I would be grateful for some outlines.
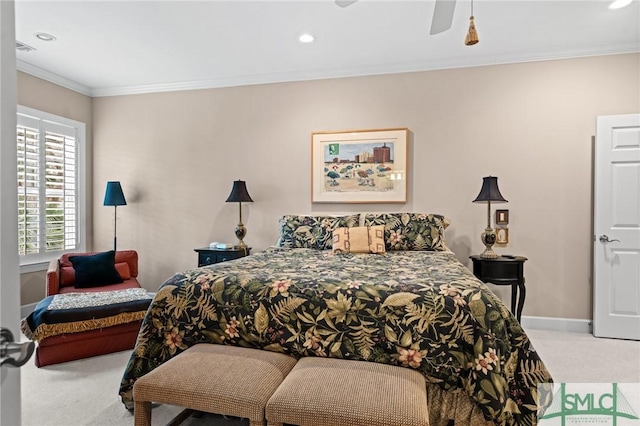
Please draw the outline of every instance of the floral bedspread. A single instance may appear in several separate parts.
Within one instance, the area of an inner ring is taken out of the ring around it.
[[[263,252],[240,259],[178,273],[166,281],[158,291],[143,322],[136,346],[126,367],[119,393],[128,409],[132,407],[132,388],[135,380],[192,345],[203,342],[237,345],[287,353],[296,357],[311,356],[334,357],[385,363],[419,370],[429,383],[436,384],[446,390],[457,388],[465,390],[480,408],[487,419],[499,424],[535,424],[538,398],[537,384],[552,382],[551,377],[517,320],[497,297],[449,252],[410,251],[368,255],[334,254],[326,250],[270,248]]]

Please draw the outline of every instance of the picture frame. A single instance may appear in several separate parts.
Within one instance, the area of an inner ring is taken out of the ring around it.
[[[500,245],[508,244],[509,242],[509,229],[505,227],[501,228],[497,228],[496,231],[496,244],[502,244]]]
[[[505,225],[509,224],[509,210],[503,209],[501,210],[496,210],[495,215],[496,213],[495,221],[497,226],[498,225]]]
[[[408,162],[407,157],[409,128],[389,128],[391,129],[353,130],[330,132],[314,132],[311,136],[312,203],[407,203]]]

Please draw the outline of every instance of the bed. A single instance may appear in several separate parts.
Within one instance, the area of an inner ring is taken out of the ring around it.
[[[447,424],[450,419],[469,424],[528,425],[536,423],[538,406],[547,406],[550,395],[538,395],[538,384],[553,382],[551,376],[520,325],[501,300],[471,273],[447,248],[442,237],[447,222],[440,215],[386,215],[344,220],[315,218],[310,223],[287,216],[282,219],[280,245],[237,260],[176,273],[160,287],[144,319],[138,339],[122,378],[120,395],[127,409],[132,407],[132,390],[135,380],[196,343],[228,344],[286,353],[298,358],[309,356],[333,357],[384,363],[418,370],[424,375],[429,393],[429,404],[432,425]],[[374,245],[364,254],[325,249],[335,233],[346,226],[359,224],[370,230],[378,230],[386,251],[373,250],[377,238],[368,238]]]

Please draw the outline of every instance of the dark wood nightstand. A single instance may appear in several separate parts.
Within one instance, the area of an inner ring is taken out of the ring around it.
[[[208,265],[241,258],[249,255],[251,249],[249,246],[246,250],[241,248],[221,249],[216,249],[208,247],[194,249],[198,254],[198,267],[200,267]]]
[[[503,256],[496,258],[483,258],[478,255],[470,256],[473,262],[473,272],[476,277],[486,283],[491,283],[497,285],[512,285],[511,302],[511,311],[515,314],[518,321],[520,321],[523,307],[526,295],[524,272],[524,263],[528,258],[520,256]],[[517,311],[516,308],[516,297],[517,299]]]

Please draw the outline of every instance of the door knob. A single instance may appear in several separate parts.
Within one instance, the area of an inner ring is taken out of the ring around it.
[[[620,240],[616,239],[614,239],[610,240],[608,236],[605,234],[604,234],[599,237],[599,241],[602,243],[616,242],[620,242]]]
[[[10,330],[1,327],[0,332],[0,366],[5,366],[20,367],[28,361],[34,352],[35,345],[32,341],[21,343],[14,341],[14,337]],[[16,358],[14,358],[8,355],[17,353],[20,355]]]

